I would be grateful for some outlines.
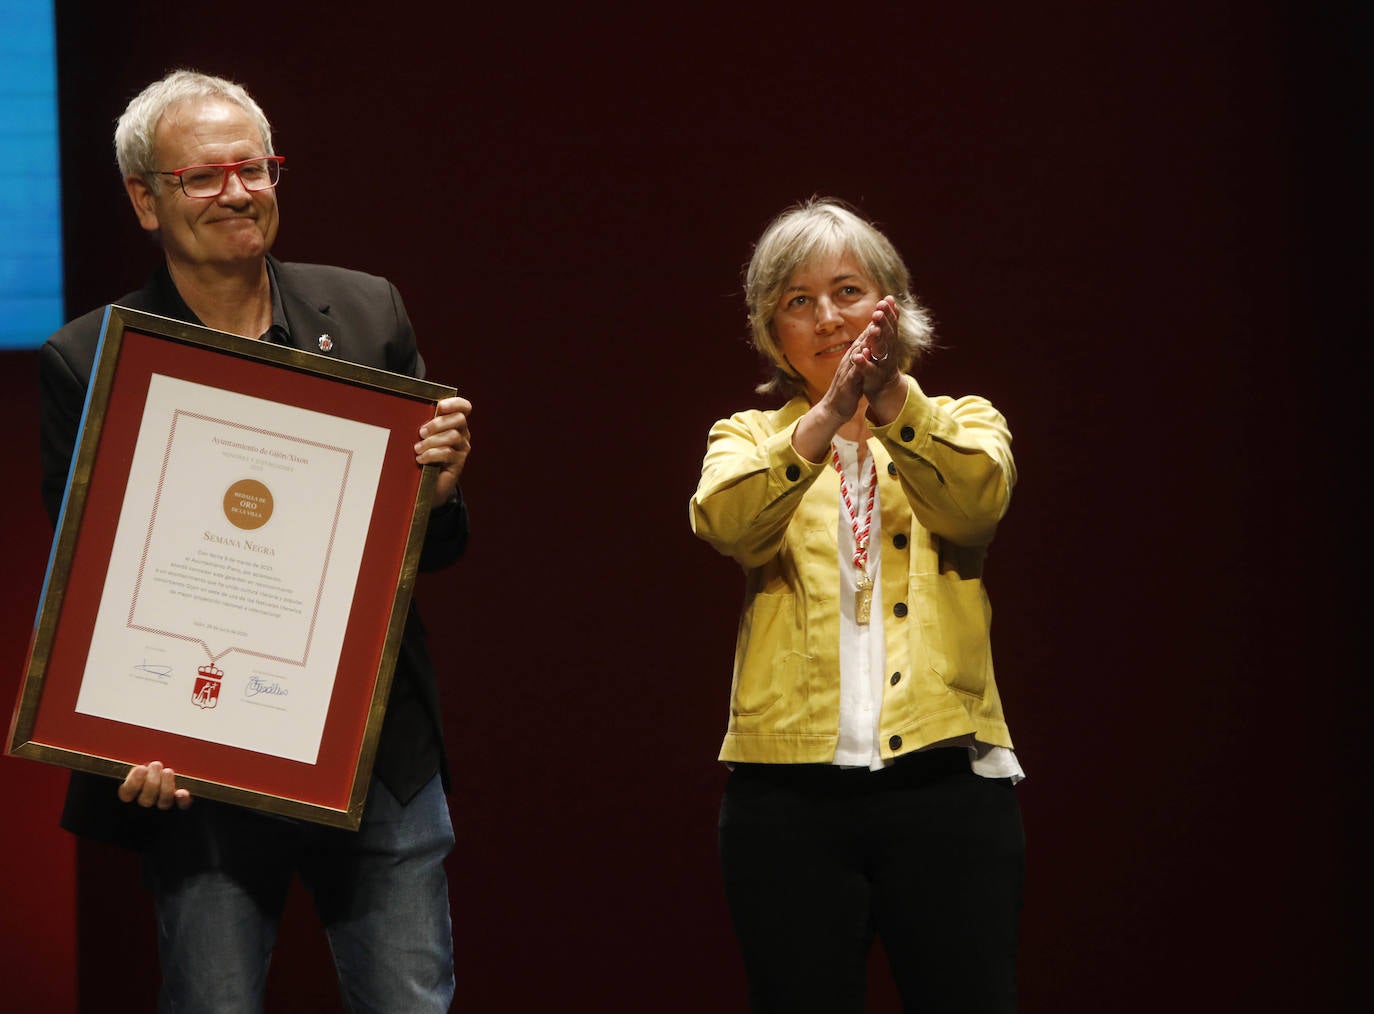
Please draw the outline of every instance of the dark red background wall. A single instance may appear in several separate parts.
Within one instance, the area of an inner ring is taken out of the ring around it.
[[[756,401],[738,280],[753,238],[783,206],[814,193],[846,197],[883,226],[907,258],[945,346],[919,373],[928,391],[986,394],[1010,417],[1022,479],[990,564],[999,678],[1029,781],[1019,789],[1030,846],[1021,985],[1024,1011],[1340,1010],[1352,990],[1367,877],[1356,842],[1369,694],[1352,646],[1365,507],[1355,438],[1364,353],[1354,297],[1369,268],[1347,188],[1368,82],[1354,71],[1356,17],[1337,6],[1199,3],[909,5],[902,14],[831,5],[691,5],[651,15],[516,7],[430,12],[355,1],[253,14],[233,3],[203,19],[167,3],[58,4],[68,300],[73,315],[139,286],[157,258],[129,213],[109,151],[113,122],[132,93],[170,68],[189,65],[243,80],[271,115],[287,163],[278,254],[384,273],[402,288],[433,377],[455,384],[474,401],[475,450],[464,480],[476,528],[469,560],[418,590],[442,660],[459,845],[449,865],[463,1010],[742,1011],[743,982],[715,872],[714,828],[732,640],[742,584],[736,567],[690,537],[686,509],[711,421]],[[150,915],[130,857],[74,843],[55,830],[63,773],[6,757],[0,777],[9,805],[0,982],[49,1010],[149,1010],[156,979]],[[0,361],[0,417],[9,436],[1,690],[15,692],[50,538],[37,496],[35,357],[11,352]],[[332,974],[310,908],[293,898],[270,982],[275,1009],[335,1010]],[[896,1010],[890,986],[877,976],[872,1009]]]

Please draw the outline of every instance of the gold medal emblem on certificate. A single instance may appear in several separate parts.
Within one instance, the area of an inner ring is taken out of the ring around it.
[[[264,483],[254,479],[241,479],[230,485],[224,494],[223,507],[226,518],[236,527],[243,530],[255,530],[263,526],[271,518],[274,506],[273,494]]]

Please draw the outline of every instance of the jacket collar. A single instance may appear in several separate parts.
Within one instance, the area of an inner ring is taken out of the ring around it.
[[[267,260],[275,299],[280,299],[289,333],[286,346],[315,353],[326,352],[333,356],[342,356],[342,348],[338,322],[329,316],[330,306],[328,302],[310,301],[290,284],[290,267],[269,254]],[[167,317],[202,326],[202,322],[181,296],[164,261],[158,268],[144,291],[151,311]]]
[[[290,334],[288,345],[297,349],[347,359],[347,336],[340,334],[340,322],[330,316],[331,307],[330,302],[310,299],[291,284],[291,268],[269,255],[268,262],[277,286]]]

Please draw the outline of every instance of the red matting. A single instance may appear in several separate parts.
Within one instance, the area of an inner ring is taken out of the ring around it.
[[[159,760],[180,774],[340,811],[347,809],[381,662],[394,593],[400,580],[409,527],[421,475],[412,450],[419,428],[433,416],[433,403],[215,351],[126,328],[112,386],[32,736],[33,742],[133,764]],[[317,762],[313,765],[170,733],[76,713],[76,705],[150,381],[155,373],[247,396],[272,400],[389,429],[390,434]]]

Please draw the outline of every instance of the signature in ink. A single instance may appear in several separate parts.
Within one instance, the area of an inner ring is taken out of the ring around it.
[[[164,680],[169,677],[172,671],[172,667],[166,665],[146,663],[146,658],[143,663],[133,667],[133,672],[138,673],[143,673],[156,678]]]
[[[245,697],[252,697],[260,695],[281,696],[289,696],[289,690],[279,682],[265,679],[255,675],[249,678],[244,690]]]

